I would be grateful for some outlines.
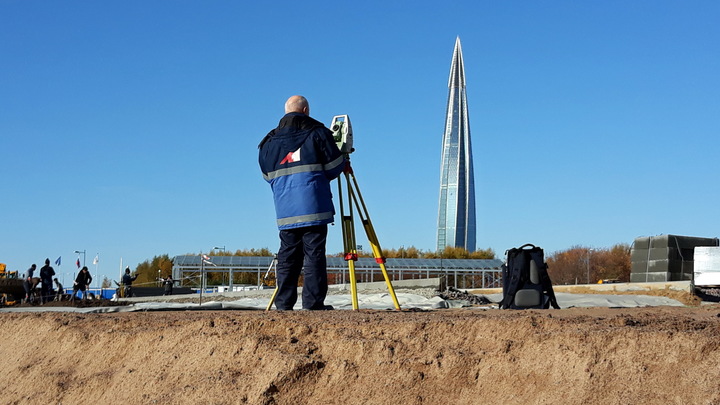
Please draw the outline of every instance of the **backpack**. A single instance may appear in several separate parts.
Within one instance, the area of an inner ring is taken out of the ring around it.
[[[553,290],[551,281],[547,272],[547,265],[544,260],[544,253],[542,249],[531,244],[526,244],[518,248],[513,248],[506,251],[507,261],[502,266],[503,298],[500,304],[500,309],[547,309],[551,306],[556,309],[560,309]]]

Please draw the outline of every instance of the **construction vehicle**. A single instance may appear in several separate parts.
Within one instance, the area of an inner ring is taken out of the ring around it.
[[[6,264],[0,262],[0,306],[7,306],[16,304],[18,300],[25,296],[25,291],[23,287],[23,280],[18,278],[18,271],[8,272]]]
[[[8,272],[6,270],[7,266],[3,263],[0,263],[0,279],[11,278],[17,278],[18,274],[18,271]]]

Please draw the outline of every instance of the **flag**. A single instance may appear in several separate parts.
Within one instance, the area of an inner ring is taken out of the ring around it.
[[[77,268],[80,268],[80,261],[78,256],[78,259],[76,261]]]
[[[61,265],[61,255],[60,258],[59,256],[55,262],[56,265],[59,266]]]
[[[202,254],[201,257],[202,257],[202,261],[206,264],[210,264],[211,265],[216,266],[210,259],[210,257],[204,254]]]
[[[99,254],[96,254],[95,259],[94,257],[93,264],[96,265],[97,265],[99,261]]]

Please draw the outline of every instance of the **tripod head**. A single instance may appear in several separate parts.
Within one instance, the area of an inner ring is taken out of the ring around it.
[[[343,154],[349,154],[354,151],[353,144],[353,133],[351,123],[348,115],[338,115],[333,117],[333,119],[330,128],[333,134],[333,137],[338,147]]]

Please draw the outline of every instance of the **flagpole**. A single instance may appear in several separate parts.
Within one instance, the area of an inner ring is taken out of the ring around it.
[[[100,286],[98,269],[99,257],[99,253],[96,253],[96,255],[93,261],[95,265],[95,272],[96,276],[95,277],[96,281],[96,285],[98,286],[100,298],[102,298],[102,292]]]
[[[201,263],[201,267],[200,292],[200,296],[199,303],[200,307],[202,305],[202,301],[204,278],[204,259],[201,251],[200,255]]]
[[[60,270],[61,262],[61,256],[59,256],[55,263],[58,267],[58,270]],[[65,283],[65,279],[64,274],[63,272],[63,281],[62,283],[64,288]],[[59,272],[58,273],[59,275]],[[64,294],[64,291],[63,292]]]

